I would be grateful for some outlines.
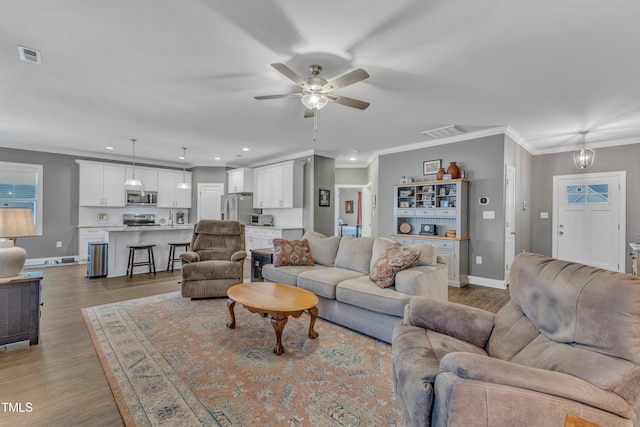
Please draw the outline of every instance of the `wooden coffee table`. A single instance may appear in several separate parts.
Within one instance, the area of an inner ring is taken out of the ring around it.
[[[282,333],[290,315],[298,319],[304,311],[308,311],[311,316],[308,337],[314,339],[320,335],[313,329],[318,313],[317,307],[318,297],[309,291],[285,284],[262,282],[252,282],[235,285],[228,289],[227,294],[229,298],[227,305],[231,320],[226,326],[231,329],[235,328],[236,324],[234,309],[236,302],[241,304],[252,313],[257,313],[265,317],[269,314],[271,323],[276,333],[276,345],[272,350],[277,356],[285,352],[282,342]]]

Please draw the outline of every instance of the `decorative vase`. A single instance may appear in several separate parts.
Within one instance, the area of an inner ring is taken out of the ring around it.
[[[442,180],[445,173],[445,172],[444,168],[440,168],[437,173],[437,180]]]
[[[451,174],[451,179],[458,179],[460,176],[460,170],[458,166],[457,167],[456,162],[450,162],[450,164],[447,170],[447,174]]]

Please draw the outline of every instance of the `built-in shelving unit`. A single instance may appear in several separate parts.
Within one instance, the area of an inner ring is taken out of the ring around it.
[[[428,242],[434,244],[438,249],[438,253],[444,257],[447,261],[449,272],[449,285],[459,287],[468,283],[468,250],[469,238],[467,234],[467,189],[469,181],[465,179],[430,181],[394,184],[394,216],[396,232],[393,236],[396,240],[405,244],[410,244]]]

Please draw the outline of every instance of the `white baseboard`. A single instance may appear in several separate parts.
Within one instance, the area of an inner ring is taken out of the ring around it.
[[[42,258],[26,259],[24,267],[26,269],[40,268],[58,266],[76,264],[80,262],[80,258],[78,254],[74,256],[54,257]],[[86,263],[86,259],[84,262]]]
[[[469,275],[468,278],[470,284],[473,284],[492,288],[503,289],[507,288],[505,281],[503,280],[490,279],[481,277],[473,276]]]

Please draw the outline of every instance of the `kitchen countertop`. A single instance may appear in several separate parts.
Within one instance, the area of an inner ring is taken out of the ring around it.
[[[302,225],[298,227],[296,226],[271,226],[251,225],[246,225],[247,228],[252,228],[269,229],[284,230],[288,230],[303,229]]]
[[[98,229],[103,230],[109,232],[123,232],[146,231],[160,231],[183,230],[192,230],[195,224],[177,224],[172,226],[168,225],[152,226],[136,226],[114,225],[104,224],[106,225],[79,225],[78,228],[87,228]]]

